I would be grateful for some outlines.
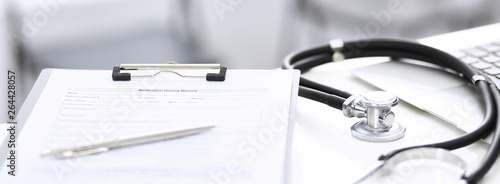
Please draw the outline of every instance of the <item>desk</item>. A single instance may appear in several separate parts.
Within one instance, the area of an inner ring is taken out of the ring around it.
[[[292,152],[291,173],[292,184],[305,183],[347,183],[353,181],[354,173],[359,173],[374,163],[381,154],[397,148],[446,140],[459,136],[463,133],[455,127],[402,101],[394,109],[396,116],[396,121],[403,123],[407,128],[406,136],[397,141],[385,143],[376,143],[361,141],[350,135],[350,126],[358,120],[344,117],[341,111],[307,99],[299,98],[297,106],[297,111]],[[350,71],[354,68],[385,61],[386,59],[375,60],[366,58],[324,65],[313,69],[304,75],[308,78],[353,93],[363,93],[377,89],[352,75]],[[454,151],[458,155],[469,164],[469,168],[473,168],[480,163],[488,145],[481,141],[470,146]],[[500,166],[497,162],[481,183],[500,183],[500,176],[495,173],[500,173]],[[409,183],[398,181],[405,178],[395,178],[393,183]],[[410,181],[417,183],[423,183],[417,178],[411,178]],[[408,174],[414,170],[407,170]]]
[[[449,139],[460,135],[461,131],[439,119],[415,108],[403,101],[394,108],[396,115],[396,120],[404,124],[407,128],[406,136],[399,140],[387,143],[375,143],[362,141],[350,136],[350,126],[358,120],[350,118],[345,118],[340,111],[307,99],[299,98],[297,109],[291,157],[289,180],[291,184],[314,183],[347,183],[353,180],[355,176],[376,161],[377,157],[381,154],[396,148],[433,142]],[[354,68],[385,61],[385,57],[378,59],[360,59],[330,64],[315,68],[307,73],[305,77],[354,93],[362,93],[377,89],[355,77],[349,72]],[[467,161],[470,167],[474,167],[481,159],[487,148],[486,143],[478,142],[468,147],[455,151],[459,156]],[[497,163],[484,179],[482,183],[496,183],[500,181],[500,176],[495,173],[500,173],[500,167]],[[0,134],[1,138],[5,138],[7,128],[6,124],[2,124]],[[414,180],[417,184],[420,181]]]

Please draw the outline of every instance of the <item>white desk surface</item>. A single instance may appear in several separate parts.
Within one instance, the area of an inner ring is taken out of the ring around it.
[[[290,164],[290,184],[315,183],[348,183],[354,179],[355,173],[359,173],[375,162],[377,158],[381,154],[394,149],[407,146],[446,140],[460,135],[461,131],[443,121],[413,107],[403,101],[393,109],[396,114],[396,121],[403,123],[407,128],[406,136],[399,140],[387,143],[372,143],[359,140],[351,136],[350,127],[357,119],[345,118],[340,111],[319,103],[308,100],[300,97],[298,101]],[[313,69],[306,74],[308,78],[354,93],[362,93],[377,89],[357,78],[350,73],[353,68],[380,62],[372,60],[361,59],[357,62],[353,60],[346,62],[341,62],[327,65]],[[479,142],[465,148],[455,151],[460,157],[466,160],[471,168],[478,164],[487,148],[487,144]],[[500,175],[496,174],[500,172],[500,165],[496,164],[481,183],[499,183]],[[3,139],[7,131],[0,131],[0,135]],[[0,129],[6,130],[6,124],[1,124]]]
[[[292,184],[305,183],[348,183],[353,181],[353,173],[359,173],[376,161],[380,155],[396,148],[448,140],[463,134],[459,129],[402,101],[393,109],[396,114],[396,121],[403,123],[407,128],[406,136],[399,140],[388,143],[372,143],[359,140],[350,135],[350,127],[356,120],[343,117],[342,112],[316,102],[299,97],[292,152],[291,178]],[[376,63],[374,59],[358,59],[359,63],[353,60],[316,67],[304,75],[308,78],[352,93],[363,93],[378,89],[350,74],[354,68]],[[499,38],[500,23],[489,25],[461,31],[420,39],[419,42],[447,51],[451,51],[461,48],[467,48],[472,45],[477,45],[491,42],[495,38]],[[483,142],[479,142],[464,148],[453,151],[468,163],[470,169],[478,165],[487,149],[488,145]],[[440,182],[425,182],[419,181],[430,177],[426,175],[415,178],[404,174],[418,173],[412,169],[407,169],[400,177],[389,180],[395,183],[436,183]],[[500,183],[500,163],[496,163],[480,183]],[[410,177],[409,181],[402,181],[405,177]],[[384,61],[388,59],[380,59]]]
[[[385,143],[375,143],[362,141],[351,136],[350,127],[357,119],[345,118],[340,111],[319,103],[299,97],[292,152],[291,180],[293,184],[306,183],[350,183],[353,179],[354,173],[359,173],[375,162],[380,155],[394,149],[408,146],[447,140],[461,135],[462,131],[453,126],[402,101],[393,109],[396,114],[396,121],[400,122],[406,126],[407,130],[405,137],[397,141]],[[352,75],[350,71],[355,68],[378,62],[373,60],[359,59],[359,63],[354,60],[331,64],[316,68],[304,74],[310,79],[354,93],[363,93],[378,89]],[[473,168],[479,163],[486,150],[488,145],[481,141],[465,148],[453,151],[469,164],[469,168]],[[500,183],[500,176],[495,173],[500,173],[500,166],[497,162],[481,183]],[[415,178],[411,178],[411,182],[420,183]],[[395,183],[399,183],[399,179],[394,179]]]
[[[402,101],[393,109],[396,114],[396,121],[403,123],[407,128],[406,136],[397,141],[385,143],[376,143],[361,141],[351,136],[350,128],[357,120],[344,117],[340,111],[319,103],[302,98],[299,98],[298,102],[292,148],[289,179],[291,184],[349,183],[353,181],[353,177],[375,162],[377,158],[381,154],[397,148],[446,140],[456,137],[463,133],[457,128]],[[363,93],[377,89],[357,78],[350,73],[353,68],[376,63],[385,60],[359,59],[357,62],[353,60],[330,64],[315,68],[304,75],[311,79],[353,93]],[[480,142],[453,152],[469,163],[469,168],[474,168],[479,164],[487,148],[487,144]],[[500,163],[496,163],[481,183],[500,183]],[[447,50],[443,46],[453,46],[455,42],[446,42],[446,37],[432,37],[422,42],[427,44],[438,43],[447,43],[447,45],[441,45],[438,47]],[[418,183],[427,177],[411,178],[411,174],[416,168],[406,169],[405,174],[391,181],[399,183],[406,177],[410,177],[410,181]],[[7,124],[0,124],[0,139],[2,143],[7,131]],[[478,40],[487,40],[487,37],[480,39],[476,36],[485,34],[475,34],[476,38],[465,35],[460,37]],[[496,25],[500,30],[500,23]],[[477,28],[478,32],[484,28]]]

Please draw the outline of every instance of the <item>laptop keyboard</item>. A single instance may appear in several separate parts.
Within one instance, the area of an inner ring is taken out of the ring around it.
[[[464,62],[477,69],[482,71],[490,76],[491,80],[498,86],[500,86],[500,41],[494,42],[487,44],[465,49],[460,50],[449,53],[460,59]]]

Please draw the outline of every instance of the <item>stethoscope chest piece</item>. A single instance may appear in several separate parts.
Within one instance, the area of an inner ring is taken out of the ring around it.
[[[397,149],[379,157],[379,163],[389,162],[387,165],[398,165],[400,160],[408,160],[404,157],[399,160],[397,155],[406,151],[410,156],[414,156],[418,148],[435,148],[447,150],[453,150],[467,146],[493,133],[493,140],[481,162],[474,170],[468,171],[462,175],[459,183],[478,183],[491,168],[500,153],[500,118],[496,115],[500,113],[500,93],[496,84],[482,72],[477,70],[454,56],[440,50],[415,42],[386,39],[363,39],[354,41],[344,42],[340,40],[333,40],[328,44],[299,51],[287,55],[283,64],[284,69],[298,69],[304,73],[310,69],[323,64],[340,61],[368,57],[380,57],[403,58],[427,62],[458,73],[460,77],[468,79],[477,91],[485,108],[484,119],[479,127],[454,139],[433,143]],[[398,140],[405,135],[406,128],[401,124],[396,122],[394,112],[390,109],[398,103],[398,98],[390,93],[378,91],[368,93],[364,95],[353,95],[348,92],[333,88],[313,81],[301,76],[299,90],[299,96],[325,104],[336,109],[340,109],[346,117],[354,117],[362,119],[351,127],[352,136],[361,140],[373,142],[384,142]],[[437,155],[436,158],[443,158],[451,163],[460,163],[455,159],[447,159],[453,156],[447,156],[439,151],[433,153],[432,149],[428,155]],[[364,176],[358,181],[362,181],[368,177]],[[382,176],[386,177],[385,172],[381,172]],[[423,157],[423,160],[434,157]],[[378,164],[377,169],[383,167]],[[394,158],[396,162],[389,161]],[[369,176],[374,172],[370,171]]]
[[[374,142],[384,142],[396,140],[402,138],[405,134],[406,128],[401,124],[395,121],[395,116],[390,107],[396,106],[399,101],[397,97],[391,93],[383,91],[373,91],[365,94],[361,96],[357,95],[353,95],[346,100],[343,105],[343,111],[345,116],[350,117],[355,117],[364,118],[364,119],[354,124],[351,128],[351,132],[353,136],[362,140]]]

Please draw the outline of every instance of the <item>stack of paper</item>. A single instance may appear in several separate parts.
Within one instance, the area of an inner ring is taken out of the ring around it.
[[[2,159],[0,178],[1,183],[189,183],[284,183],[286,179],[288,153],[291,145],[292,121],[298,89],[298,71],[258,70],[228,70],[225,82],[209,82],[202,79],[187,79],[169,75],[163,75],[156,78],[137,79],[116,82],[111,80],[111,71],[47,69],[43,71],[18,117],[18,134],[16,142],[15,176],[9,175],[8,159]],[[116,149],[97,154],[68,158],[41,157],[40,152],[64,146],[101,140],[143,132],[186,126],[189,125],[217,125],[215,128],[195,135]],[[0,158],[8,158],[10,149],[3,143],[0,152]]]

